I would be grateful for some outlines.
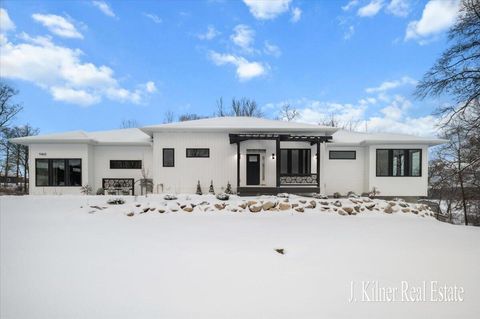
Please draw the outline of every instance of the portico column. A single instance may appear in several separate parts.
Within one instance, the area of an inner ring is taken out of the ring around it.
[[[320,144],[320,181],[319,179],[320,185],[320,192],[325,194],[327,193],[325,181],[325,170],[326,152],[326,144],[327,143],[323,142],[321,143]]]
[[[280,140],[278,137],[276,140],[276,186],[279,187],[280,187],[280,177],[281,161],[280,154],[281,156],[280,145]]]
[[[240,142],[235,143],[237,144],[237,193],[239,193],[240,183]]]

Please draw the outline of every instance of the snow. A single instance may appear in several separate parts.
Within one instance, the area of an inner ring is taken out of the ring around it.
[[[128,202],[123,205],[107,205],[108,196],[2,196],[0,200],[0,318],[354,318],[477,318],[480,295],[480,245],[480,229],[442,223],[429,216],[423,217],[424,209],[417,214],[398,212],[398,203],[393,214],[365,210],[355,216],[340,216],[331,209],[322,212],[318,206],[301,213],[291,210],[276,212],[230,212],[230,208],[249,200],[263,201],[278,200],[273,197],[249,198],[231,197],[225,210],[202,211],[203,205],[197,205],[191,214],[183,211],[158,213],[159,208],[177,207],[189,203],[220,203],[212,196],[178,195],[178,200],[164,201],[163,196],[141,197],[122,197]],[[375,280],[384,285],[398,285],[402,280],[414,285],[433,280],[443,284],[462,286],[465,290],[463,302],[349,302],[351,280],[357,282]],[[289,203],[308,202],[312,199],[290,196]],[[341,199],[342,206],[355,206],[349,199]],[[375,200],[376,206],[385,207],[387,202]],[[285,255],[278,254],[274,249],[285,249]],[[157,209],[142,214],[143,208]]]
[[[294,122],[290,122],[278,120],[272,120],[263,118],[235,116],[236,117],[219,117],[179,122],[143,127],[142,130],[148,133],[164,131],[166,132],[177,131],[217,131],[240,132],[248,131],[249,132],[260,132],[264,131],[275,132],[283,132],[296,133],[300,132],[321,133],[332,133],[338,130],[337,128],[325,126],[316,125]]]
[[[447,140],[434,138],[426,138],[413,135],[404,134],[382,133],[370,133],[358,132],[343,130],[339,130],[333,134],[332,144],[359,145],[382,144],[388,144],[392,143],[399,144],[426,144],[430,146],[439,145],[448,142]]]

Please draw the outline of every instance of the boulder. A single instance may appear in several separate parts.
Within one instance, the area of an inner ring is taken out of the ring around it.
[[[223,193],[219,193],[221,194],[217,194],[216,197],[219,201],[220,200],[224,201],[229,200],[229,194]]]
[[[255,213],[260,212],[262,209],[262,205],[254,204],[250,205],[249,204],[249,208],[250,212]]]
[[[224,203],[218,203],[214,204],[214,207],[218,210],[223,210],[226,206],[226,204]]]
[[[389,205],[384,208],[384,212],[388,214],[392,214],[393,212],[393,208],[392,208],[393,206],[391,205]]]
[[[289,194],[287,193],[279,193],[278,192],[277,197],[282,198],[289,198]]]
[[[257,204],[257,201],[251,200],[247,202],[247,206],[249,206]]]
[[[371,211],[372,209],[373,211],[373,208],[377,205],[374,203],[366,205],[365,206],[366,208]]]
[[[391,201],[387,203],[391,206],[395,206],[396,204],[396,202],[392,201]]]
[[[276,207],[277,203],[275,203],[271,201],[267,201],[263,203],[262,207],[264,211],[266,211],[272,208]]]
[[[349,191],[347,194],[347,197],[352,198],[359,198],[360,196],[354,192],[353,191]]]
[[[193,207],[189,206],[187,206],[182,209],[186,212],[192,212],[193,211]]]
[[[294,208],[299,206],[299,204],[297,203],[292,203],[291,207]]]
[[[329,205],[329,202],[325,201],[320,201],[320,205],[327,206]]]
[[[314,198],[321,199],[328,199],[328,196],[326,194],[320,193],[316,193],[312,194],[313,199]]]
[[[165,213],[165,209],[158,209],[158,212],[161,213]]]
[[[338,209],[340,210],[335,210],[339,213],[338,214],[343,216],[348,215],[348,213],[342,209]]]
[[[409,213],[410,212],[410,208],[403,208],[400,210],[404,213]]]
[[[166,194],[163,198],[165,199],[163,200],[175,200],[178,198],[174,195],[170,194]]]
[[[412,211],[414,214],[418,214],[420,212],[417,210],[413,210]]]
[[[240,209],[245,209],[247,207],[247,203],[246,202],[242,202],[244,203],[238,205],[238,207],[242,208]]]
[[[271,212],[279,211],[279,208],[277,207],[273,207],[267,210]]]
[[[334,202],[333,205],[337,207],[342,207],[342,203],[338,200]]]
[[[353,207],[356,212],[359,213],[360,211],[360,206],[358,205],[356,205]]]
[[[291,209],[291,205],[287,203],[281,202],[280,204],[279,202],[278,208],[283,211],[283,210],[287,210]]]
[[[316,201],[312,200],[311,200],[307,206],[304,207],[308,209],[312,209],[316,208]]]
[[[350,215],[355,210],[351,207],[343,207],[342,209],[347,213]]]
[[[406,208],[410,206],[408,204],[404,202],[400,202],[398,205],[401,207]]]
[[[349,198],[350,201],[354,204],[358,204],[359,202],[357,199],[353,198]]]
[[[306,200],[299,200],[300,203],[305,204],[306,202]]]
[[[130,212],[126,214],[129,218],[130,217],[134,216],[134,213],[132,212]]]
[[[304,212],[304,208],[302,207],[298,207],[294,209],[298,212],[304,213],[302,212]]]
[[[236,208],[231,208],[230,211],[232,212],[236,212],[239,210]]]

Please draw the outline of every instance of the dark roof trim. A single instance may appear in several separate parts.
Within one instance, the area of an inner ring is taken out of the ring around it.
[[[332,140],[332,136],[321,136],[299,135],[284,134],[268,133],[247,133],[245,134],[229,134],[230,144],[238,143],[249,140],[274,140],[300,142],[309,142],[312,144],[319,142],[328,142]]]

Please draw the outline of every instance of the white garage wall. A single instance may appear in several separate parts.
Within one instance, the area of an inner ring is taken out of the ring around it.
[[[325,161],[325,177],[324,181],[326,185],[326,193],[331,196],[333,193],[338,192],[343,195],[346,195],[349,191],[353,191],[358,194],[364,193],[365,167],[365,149],[362,147],[342,147],[327,143],[326,146],[326,153],[324,157]],[[356,151],[356,160],[339,160],[329,159],[329,150],[350,151]]]
[[[52,159],[56,158],[60,159],[71,158],[69,159],[78,158],[82,159],[82,185],[87,185],[90,181],[89,177],[91,173],[89,169],[89,148],[87,144],[34,144],[29,146],[29,160],[30,174],[29,193],[33,195],[48,194],[76,194],[81,195],[80,187],[36,187],[35,159]]]
[[[403,145],[385,144],[383,145],[372,145],[369,149],[369,155],[370,159],[369,164],[369,178],[368,189],[370,190],[375,186],[380,192],[379,196],[427,196],[428,188],[428,146],[424,145]],[[376,149],[422,149],[422,177],[376,177]]]
[[[95,176],[91,185],[95,193],[98,188],[102,187],[102,178],[132,178],[136,181],[134,190],[136,195],[141,194],[140,186],[138,181],[143,178],[141,169],[110,169],[110,160],[142,160],[142,166],[149,177],[149,178],[153,178],[152,160],[152,147],[148,146],[93,146],[94,151],[93,162]]]

